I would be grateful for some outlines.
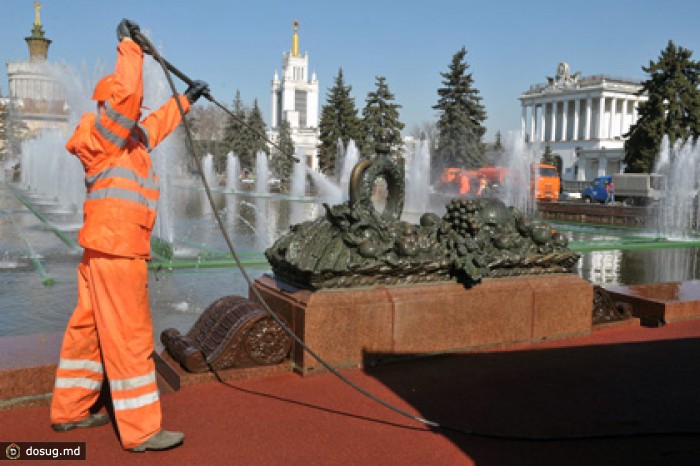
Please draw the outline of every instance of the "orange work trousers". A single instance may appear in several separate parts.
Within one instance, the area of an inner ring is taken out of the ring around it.
[[[154,349],[152,324],[149,305],[147,268],[145,259],[121,258],[86,249],[78,269],[78,303],[68,323],[62,345],[51,405],[51,423],[60,423],[79,420],[89,416],[89,410],[99,396],[104,375],[108,379],[115,417],[123,447],[128,450],[142,443],[161,429],[161,410],[154,363],[152,356]]]

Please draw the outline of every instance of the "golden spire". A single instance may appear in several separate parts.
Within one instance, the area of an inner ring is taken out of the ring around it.
[[[299,39],[298,35],[299,21],[295,20],[293,22],[293,26],[294,30],[292,40],[292,56],[297,57],[299,56]]]
[[[34,2],[35,14],[35,20],[34,25],[37,26],[41,26],[40,16],[40,12],[41,6],[40,2],[38,0]]]

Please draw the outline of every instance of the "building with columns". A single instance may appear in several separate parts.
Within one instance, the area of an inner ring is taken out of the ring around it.
[[[309,73],[309,58],[307,52],[302,56],[299,52],[299,22],[294,20],[291,52],[283,52],[281,79],[276,70],[272,81],[271,96],[271,116],[270,135],[273,140],[278,140],[281,122],[286,121],[290,124],[292,138],[296,147],[303,150],[306,156],[306,163],[309,168],[316,169],[318,165],[317,148],[319,141],[319,104],[318,81],[315,73]]]
[[[600,75],[582,77],[579,72],[571,74],[567,63],[559,63],[555,77],[548,77],[548,83],[533,85],[519,97],[521,104],[521,129],[530,144],[537,144],[543,148],[547,145],[562,159],[562,179],[567,180],[591,180],[597,176],[622,172],[624,168],[624,135],[638,119],[637,109],[640,103],[647,100],[647,96],[638,94],[642,87],[641,83],[629,79]]]
[[[17,111],[18,117],[25,123],[29,130],[29,137],[34,136],[43,129],[66,129],[69,116],[69,109],[66,103],[63,89],[59,82],[49,74],[47,66],[48,49],[52,41],[46,37],[40,19],[40,2],[34,1],[35,18],[30,37],[25,37],[29,50],[29,61],[10,61],[6,62],[8,79],[9,101]]]

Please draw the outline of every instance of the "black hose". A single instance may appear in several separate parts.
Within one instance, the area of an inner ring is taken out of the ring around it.
[[[346,384],[368,398],[401,415],[435,429],[440,429],[465,435],[502,440],[527,441],[553,441],[625,438],[659,436],[688,435],[700,435],[700,430],[693,430],[670,432],[640,432],[609,434],[584,434],[528,436],[484,432],[446,425],[414,415],[385,401],[354,383],[338,371],[307,346],[269,306],[247,273],[239,257],[227,232],[222,219],[216,208],[207,179],[202,175],[202,182],[209,202],[225,241],[242,275],[257,299],[264,309],[291,338],[306,351],[327,370]],[[200,173],[204,173],[199,159],[196,154],[190,128],[180,101],[170,73],[171,72],[190,85],[193,81],[166,61],[158,52],[151,42],[142,33],[134,33],[137,43],[160,64],[167,79],[181,115],[189,147],[198,169]],[[222,106],[211,97],[207,95],[207,99],[224,109],[230,114],[236,116]],[[216,375],[221,380],[215,369],[211,368]]]
[[[433,427],[438,427],[437,423],[421,418],[388,403],[360,387],[344,376],[324,360],[303,342],[269,306],[253,283],[246,271],[239,257],[227,232],[222,219],[216,208],[207,179],[202,175],[203,186],[224,239],[236,263],[249,287],[265,310],[290,337],[305,350],[326,369],[347,384],[364,395],[390,409],[404,416]],[[143,41],[151,54],[160,64],[163,69],[182,117],[184,127],[190,150],[200,173],[204,173],[199,159],[196,155],[190,128],[187,121],[168,67],[165,61],[145,36],[137,34],[137,42]]]

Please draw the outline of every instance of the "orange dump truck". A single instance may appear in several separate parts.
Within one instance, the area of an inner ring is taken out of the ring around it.
[[[559,200],[561,182],[556,166],[544,164],[533,164],[531,168],[531,185],[534,197],[539,200]]]

